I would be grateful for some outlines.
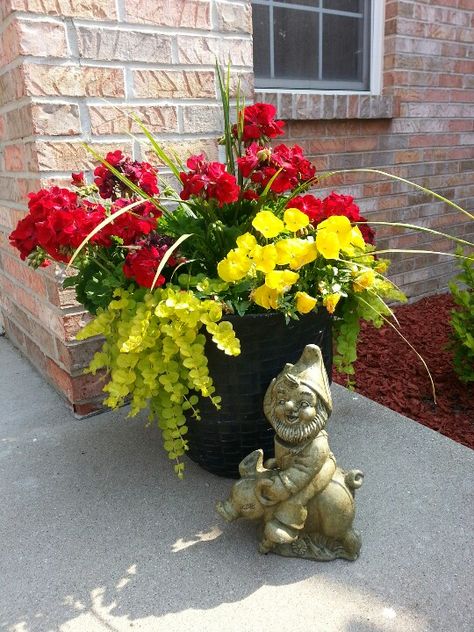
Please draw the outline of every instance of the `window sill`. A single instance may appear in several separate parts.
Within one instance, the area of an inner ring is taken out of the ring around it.
[[[396,116],[397,100],[392,96],[372,95],[365,93],[318,93],[306,91],[284,91],[255,89],[255,101],[269,103],[275,105],[279,117],[286,120],[323,120],[346,119],[390,119]]]

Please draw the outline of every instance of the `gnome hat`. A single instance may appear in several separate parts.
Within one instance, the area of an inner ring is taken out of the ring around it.
[[[300,358],[294,365],[287,364],[281,374],[286,374],[295,378],[316,393],[323,401],[330,415],[332,411],[332,400],[329,383],[320,348],[317,345],[309,344],[305,348]]]

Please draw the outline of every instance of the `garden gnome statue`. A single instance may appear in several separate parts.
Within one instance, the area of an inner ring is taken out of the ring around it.
[[[354,491],[362,485],[363,475],[359,470],[344,471],[336,466],[336,460],[329,447],[325,426],[332,410],[331,393],[320,349],[315,345],[307,345],[296,365],[287,364],[279,375],[272,380],[264,399],[264,414],[275,431],[275,457],[263,463],[263,450],[255,450],[240,463],[239,470],[241,479],[234,484],[229,499],[217,504],[217,510],[228,522],[240,517],[261,520],[261,537],[259,547],[261,553],[275,552],[281,555],[320,560],[332,560],[338,558],[357,560],[361,545],[360,536],[352,527],[355,512]]]

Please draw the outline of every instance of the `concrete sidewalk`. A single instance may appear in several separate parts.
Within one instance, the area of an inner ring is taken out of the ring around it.
[[[330,423],[331,445],[341,465],[361,468],[367,476],[358,496],[357,527],[363,534],[363,548],[359,561],[322,563],[257,554],[255,528],[248,522],[226,524],[214,513],[214,502],[227,496],[231,482],[206,473],[188,461],[185,481],[178,481],[161,449],[158,430],[144,428],[144,418],[127,420],[125,409],[78,421],[71,416],[59,397],[3,337],[0,342],[0,629],[17,632],[100,632],[142,630],[153,632],[197,631],[210,632],[361,632],[402,631],[471,632],[474,628],[473,589],[473,506],[472,501],[474,452],[377,404],[334,385],[334,413]]]

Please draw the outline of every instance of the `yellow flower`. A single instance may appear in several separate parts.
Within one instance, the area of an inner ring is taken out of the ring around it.
[[[286,228],[292,232],[296,232],[307,226],[309,223],[309,217],[297,208],[287,208],[284,213],[284,220]]]
[[[278,298],[280,297],[280,293],[273,289],[271,289],[266,285],[262,285],[255,289],[251,294],[251,299],[258,305],[266,309],[277,309],[278,305]]]
[[[371,269],[360,273],[357,275],[353,283],[353,288],[355,292],[361,292],[366,289],[370,288],[375,282],[375,271]]]
[[[316,305],[317,299],[312,297],[305,292],[297,292],[295,296],[296,302],[296,308],[299,313],[304,314],[309,313]]]
[[[327,294],[323,299],[323,304],[326,308],[329,313],[334,313],[336,307],[341,297],[341,295],[337,293]]]
[[[270,244],[263,247],[258,245],[255,246],[250,255],[255,265],[257,270],[267,273],[271,272],[275,268],[277,261],[277,251],[275,245]]]
[[[266,275],[265,281],[265,285],[271,289],[276,290],[280,293],[284,292],[292,286],[299,279],[299,274],[296,273],[289,270],[274,270]]]
[[[382,274],[386,272],[388,268],[388,262],[385,260],[379,260],[376,265],[374,270],[380,274]]]
[[[281,240],[275,244],[278,257],[277,262],[278,265],[289,265],[292,270],[295,270],[310,262],[315,260],[317,256],[317,248],[315,242],[311,242],[307,240],[292,238]]]
[[[318,231],[316,237],[316,245],[317,249],[325,259],[336,259],[339,257],[341,246],[337,233],[326,229],[320,230],[318,225]]]
[[[238,248],[243,251],[248,252],[252,251],[257,244],[256,238],[252,234],[248,232],[239,236],[236,241]]]
[[[255,217],[252,222],[252,226],[260,232],[265,238],[273,238],[280,234],[284,229],[284,222],[278,218],[270,210],[261,210]]]
[[[351,235],[351,244],[363,250],[365,249],[365,245],[366,245],[361,232],[358,226],[356,226],[352,228]]]
[[[220,278],[227,282],[237,281],[245,277],[251,266],[251,262],[243,251],[238,249],[234,249],[229,252],[226,258],[219,262],[217,269]]]

